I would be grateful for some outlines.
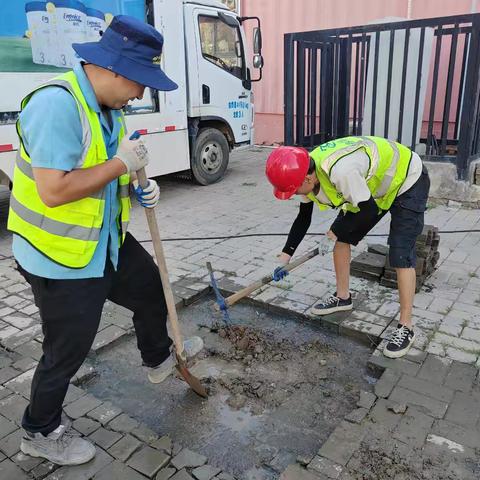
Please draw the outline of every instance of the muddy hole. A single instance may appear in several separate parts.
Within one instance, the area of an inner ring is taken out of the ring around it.
[[[299,319],[267,312],[246,304],[235,305],[230,311],[233,327],[226,329],[220,317],[212,308],[213,300],[204,299],[179,312],[185,336],[198,335],[204,339],[205,347],[190,369],[208,388],[210,395],[208,400],[199,399],[179,378],[171,377],[158,386],[149,383],[138,352],[134,335],[93,359],[98,375],[82,386],[98,398],[118,405],[124,412],[148,426],[160,435],[169,435],[173,441],[208,457],[209,463],[233,474],[241,480],[276,480],[282,470],[299,456],[312,457],[344,416],[355,408],[361,390],[371,391],[373,379],[367,375],[366,364],[371,349]]]

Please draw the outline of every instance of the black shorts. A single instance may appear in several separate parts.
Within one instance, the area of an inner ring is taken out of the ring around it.
[[[416,264],[415,245],[417,236],[422,232],[424,225],[424,213],[426,209],[430,185],[430,181],[427,170],[424,165],[419,178],[411,188],[396,198],[390,208],[391,220],[388,242],[390,246],[389,260],[392,267],[401,268],[414,268]],[[358,228],[348,233],[348,240],[342,239],[343,242],[356,246],[382,218],[387,212],[385,211],[370,220],[365,222]],[[345,213],[341,212],[335,220],[333,225],[341,225],[338,230],[345,231],[350,223],[350,217],[357,214],[350,212]]]

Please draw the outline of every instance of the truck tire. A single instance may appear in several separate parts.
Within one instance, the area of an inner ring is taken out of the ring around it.
[[[216,182],[223,177],[227,168],[229,160],[229,146],[225,137],[222,132],[214,128],[205,128],[200,130],[195,141],[191,163],[191,168],[194,179],[199,185],[208,185]]]

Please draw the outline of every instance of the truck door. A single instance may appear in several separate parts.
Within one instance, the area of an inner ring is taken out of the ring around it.
[[[245,57],[245,44],[242,31],[239,25],[228,25],[219,16],[219,11],[212,8],[195,5],[188,5],[186,11],[186,24],[190,25],[186,29],[195,39],[187,38],[188,66],[190,93],[190,112],[191,116],[223,120],[229,125],[233,133],[235,143],[244,143],[250,142],[252,113],[251,108],[251,86],[247,79],[247,67]],[[235,19],[235,15],[227,11],[221,11],[221,15],[230,15]],[[195,49],[189,47],[195,45]]]

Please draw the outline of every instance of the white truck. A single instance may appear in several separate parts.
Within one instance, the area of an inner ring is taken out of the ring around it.
[[[129,131],[140,130],[151,154],[151,162],[146,172],[152,177],[178,172],[189,172],[200,185],[208,185],[221,179],[227,169],[230,151],[250,146],[253,142],[254,126],[254,112],[252,82],[260,80],[262,66],[260,20],[256,17],[242,17],[227,7],[229,0],[223,3],[212,0],[121,0],[95,0],[95,8],[110,1],[113,11],[103,16],[104,20],[116,14],[129,13],[134,1],[135,11],[163,34],[165,42],[161,62],[162,68],[180,87],[172,92],[158,92],[147,89],[143,99],[126,106],[126,122]],[[52,65],[39,65],[45,58],[35,43],[38,27],[17,18],[17,31],[23,21],[28,29],[21,37],[12,32],[0,32],[0,184],[11,185],[18,142],[15,125],[19,113],[21,99],[36,86],[64,71]],[[75,20],[75,29],[87,23],[81,14],[64,13],[66,8],[82,9],[78,0],[53,0],[47,3],[14,1],[0,3],[0,17],[19,15],[18,11],[7,11],[13,4],[22,3],[22,13],[40,8],[39,22],[50,22],[50,26],[60,31],[53,15],[63,7],[62,20]],[[253,65],[258,71],[257,79],[252,78],[243,25],[249,19],[257,23],[253,31]],[[52,38],[49,44],[59,46],[69,43],[68,39]],[[27,62],[18,52],[28,56]]]

